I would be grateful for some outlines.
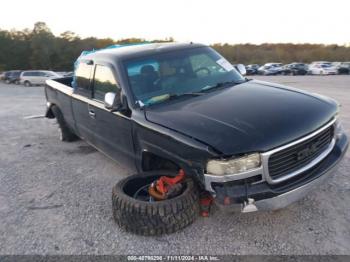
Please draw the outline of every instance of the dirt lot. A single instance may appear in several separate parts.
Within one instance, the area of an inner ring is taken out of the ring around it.
[[[348,171],[350,167],[349,151],[335,176],[326,184],[314,191],[305,199],[283,210],[273,212],[242,214],[223,213],[217,210],[208,218],[199,218],[193,225],[178,233],[160,237],[141,237],[124,232],[117,227],[112,218],[111,207],[111,187],[120,179],[126,176],[129,172],[89,146],[85,142],[63,143],[58,140],[57,126],[54,121],[41,118],[35,119],[25,119],[26,116],[44,114],[45,100],[42,87],[24,87],[0,84],[0,254],[202,254],[350,254],[350,179]],[[297,87],[329,96],[339,101],[342,105],[341,118],[345,129],[350,135],[350,76],[307,76],[297,77],[255,77],[265,80]]]

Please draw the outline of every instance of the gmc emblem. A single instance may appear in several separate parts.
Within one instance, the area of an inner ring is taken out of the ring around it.
[[[303,149],[297,153],[297,160],[299,161],[304,159],[312,155],[318,151],[320,146],[321,142],[322,141],[318,140],[316,142],[309,146]]]

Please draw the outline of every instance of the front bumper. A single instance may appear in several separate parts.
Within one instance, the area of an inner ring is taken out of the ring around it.
[[[308,170],[298,175],[283,182],[275,184],[270,184],[266,181],[262,183],[250,183],[245,180],[237,181],[215,182],[211,185],[215,192],[215,201],[218,206],[235,211],[242,210],[245,202],[249,199],[253,200],[253,202],[257,210],[273,210],[283,208],[302,198],[310,192],[315,187],[321,184],[333,174],[344,155],[348,147],[348,137],[343,133],[337,140],[331,152],[320,162],[315,166]]]

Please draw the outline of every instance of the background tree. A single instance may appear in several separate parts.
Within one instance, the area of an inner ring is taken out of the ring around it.
[[[141,38],[135,38],[121,39],[116,41],[110,38],[99,39],[94,37],[81,38],[73,32],[69,31],[64,32],[57,36],[53,35],[49,27],[43,22],[37,22],[32,30],[26,29],[21,31],[13,30],[0,30],[0,71],[4,70],[19,69],[50,69],[60,71],[69,71],[73,70],[73,63],[83,50],[92,50],[100,49],[115,44],[126,44],[148,42],[173,42],[174,38],[158,39],[148,41]],[[259,45],[249,44],[240,44],[232,45],[225,43],[218,43],[211,46],[233,63],[238,63],[249,64],[253,63],[262,64],[268,62],[279,62],[283,63],[298,62],[305,62],[307,63],[318,60],[339,61],[350,61],[350,43],[343,46],[337,45],[307,44],[271,44],[267,43]]]
[[[44,22],[37,22],[34,26],[32,33],[30,44],[31,49],[30,62],[31,67],[34,68],[52,69],[54,64],[53,63],[53,59],[55,55],[54,50],[54,46],[56,38],[51,31]]]

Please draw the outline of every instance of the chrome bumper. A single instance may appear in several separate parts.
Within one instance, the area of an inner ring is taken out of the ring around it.
[[[312,189],[319,186],[329,179],[336,170],[339,165],[335,165],[334,167],[330,169],[324,174],[318,178],[302,186],[288,192],[272,198],[260,200],[255,202],[255,206],[256,206],[258,210],[264,211],[269,210],[274,210],[283,208],[303,198],[308,194],[309,194]]]
[[[331,177],[332,173],[336,171],[338,164],[333,167],[320,177],[314,180],[309,183],[295,189],[287,192],[278,196],[253,202],[253,205],[255,205],[256,209],[255,211],[264,211],[275,210],[284,208],[297,201],[303,198],[308,194],[309,194],[311,190],[318,186],[322,184]],[[231,204],[227,206],[220,204],[216,202],[216,203],[220,208],[231,211],[244,212],[244,204]]]

